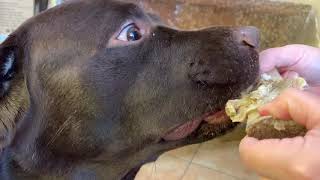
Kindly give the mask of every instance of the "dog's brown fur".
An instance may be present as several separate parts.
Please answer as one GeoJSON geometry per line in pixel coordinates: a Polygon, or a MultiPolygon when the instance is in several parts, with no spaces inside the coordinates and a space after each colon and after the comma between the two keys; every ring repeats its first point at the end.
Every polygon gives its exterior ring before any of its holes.
{"type": "MultiPolygon", "coordinates": [[[[197,31],[181,31],[164,26],[156,21],[134,4],[110,0],[78,0],[49,10],[29,20],[14,32],[0,47],[0,68],[5,69],[11,58],[13,63],[8,72],[4,71],[0,75],[1,92],[0,115],[3,125],[1,145],[4,149],[1,162],[0,179],[78,179],[122,179],[130,169],[136,167],[167,150],[187,144],[205,141],[217,135],[203,136],[200,128],[208,125],[203,123],[199,129],[187,137],[176,141],[166,141],[162,138],[173,128],[185,123],[207,112],[220,110],[227,100],[238,95],[256,80],[258,73],[258,53],[253,46],[241,40],[241,28],[223,27],[214,27],[197,31]],[[118,32],[127,21],[131,21],[145,31],[141,39],[131,42],[118,41],[118,32]]],[[[215,130],[218,134],[229,129],[232,125],[229,121],[224,124],[218,124],[215,130]]]]}

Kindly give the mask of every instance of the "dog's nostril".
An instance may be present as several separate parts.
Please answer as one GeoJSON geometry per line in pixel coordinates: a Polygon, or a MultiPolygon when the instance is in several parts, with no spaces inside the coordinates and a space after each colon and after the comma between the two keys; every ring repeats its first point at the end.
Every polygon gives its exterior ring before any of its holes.
{"type": "Polygon", "coordinates": [[[241,43],[254,48],[259,48],[259,38],[260,40],[259,30],[257,28],[249,26],[245,27],[242,27],[238,28],[235,32],[236,39],[241,42],[241,43]]]}

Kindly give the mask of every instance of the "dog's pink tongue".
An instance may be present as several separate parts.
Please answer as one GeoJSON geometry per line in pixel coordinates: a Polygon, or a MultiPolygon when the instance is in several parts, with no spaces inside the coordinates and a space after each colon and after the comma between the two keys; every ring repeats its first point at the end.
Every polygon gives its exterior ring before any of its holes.
{"type": "Polygon", "coordinates": [[[203,120],[207,123],[212,125],[219,124],[223,123],[227,121],[230,121],[229,117],[226,115],[225,111],[221,111],[214,113],[210,113],[206,114],[202,117],[198,119],[192,121],[188,121],[188,122],[176,128],[168,134],[162,138],[167,141],[173,141],[182,139],[186,137],[191,134],[191,133],[197,129],[202,121],[203,120]]]}
{"type": "Polygon", "coordinates": [[[198,120],[188,121],[188,122],[178,127],[164,137],[163,138],[164,140],[169,141],[173,141],[185,138],[186,137],[192,133],[200,124],[202,120],[200,119],[198,120]]]}

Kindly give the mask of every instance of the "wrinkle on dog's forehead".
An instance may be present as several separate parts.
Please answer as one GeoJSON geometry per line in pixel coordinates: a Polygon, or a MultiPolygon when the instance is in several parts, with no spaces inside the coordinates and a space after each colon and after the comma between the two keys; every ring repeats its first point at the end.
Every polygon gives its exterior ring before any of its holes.
{"type": "Polygon", "coordinates": [[[32,71],[29,72],[35,72],[42,69],[37,67],[47,61],[49,62],[56,59],[65,59],[65,61],[70,61],[76,58],[67,58],[63,57],[63,53],[67,53],[69,57],[82,56],[82,59],[78,59],[75,61],[88,60],[99,50],[103,50],[107,45],[110,37],[119,30],[121,26],[130,19],[132,20],[136,18],[144,18],[144,14],[138,6],[130,3],[116,3],[113,1],[106,1],[94,1],[91,3],[80,1],[51,10],[37,17],[28,25],[30,42],[29,46],[30,55],[31,55],[29,64],[32,71]],[[68,14],[62,20],[59,17],[52,19],[55,14],[61,13],[62,9],[64,14],[68,14]],[[81,7],[81,14],[74,10],[81,7]],[[90,7],[85,7],[80,3],[85,3],[90,7]],[[73,29],[69,29],[68,26],[73,27],[73,29]],[[76,14],[78,18],[73,18],[76,14]],[[37,23],[41,20],[41,24],[37,23]],[[61,24],[58,26],[55,24],[61,24]]]}
{"type": "Polygon", "coordinates": [[[119,31],[122,25],[129,21],[133,21],[136,19],[142,19],[146,21],[148,19],[141,9],[135,4],[125,2],[121,3],[113,1],[98,0],[85,4],[89,7],[84,7],[83,4],[87,1],[78,1],[63,6],[59,8],[50,10],[37,17],[29,24],[30,36],[32,42],[30,51],[36,58],[32,60],[32,64],[38,64],[37,60],[45,60],[44,55],[53,55],[58,54],[60,48],[69,49],[71,52],[79,50],[80,51],[74,53],[94,53],[95,50],[106,47],[110,37],[119,31]],[[56,17],[55,14],[65,14],[62,19],[60,15],[56,17]],[[35,36],[39,33],[32,33],[34,32],[41,32],[41,36],[35,36]],[[81,11],[77,11],[77,9],[81,9],[81,11]],[[78,18],[74,18],[75,15],[78,18]]]}

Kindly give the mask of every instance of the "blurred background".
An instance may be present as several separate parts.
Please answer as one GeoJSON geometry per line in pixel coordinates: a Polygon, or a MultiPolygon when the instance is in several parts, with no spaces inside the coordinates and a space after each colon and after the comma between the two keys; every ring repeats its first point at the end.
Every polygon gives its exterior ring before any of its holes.
{"type": "MultiPolygon", "coordinates": [[[[191,29],[200,28],[213,25],[248,25],[257,26],[261,31],[261,49],[295,43],[300,43],[315,46],[319,46],[319,35],[320,31],[319,24],[320,0],[136,0],[146,9],[158,15],[171,26],[175,26],[184,29],[191,29]]],[[[0,41],[3,39],[26,19],[56,5],[61,4],[64,0],[0,0],[0,41]]]]}
{"type": "Polygon", "coordinates": [[[212,25],[248,25],[258,27],[261,31],[261,49],[295,43],[301,43],[315,46],[319,46],[318,12],[320,9],[320,0],[296,0],[292,1],[260,0],[174,0],[163,1],[149,0],[144,0],[147,7],[167,21],[168,24],[176,26],[180,28],[187,29],[199,28],[212,25]]]}

